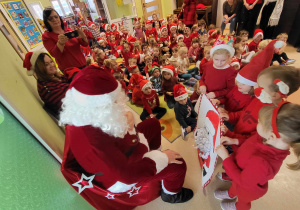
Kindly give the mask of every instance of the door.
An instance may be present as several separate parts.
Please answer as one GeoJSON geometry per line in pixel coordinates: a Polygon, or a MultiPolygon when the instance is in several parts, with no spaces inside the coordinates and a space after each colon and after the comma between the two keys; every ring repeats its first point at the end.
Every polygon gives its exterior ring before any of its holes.
{"type": "Polygon", "coordinates": [[[142,2],[143,12],[144,20],[152,20],[152,16],[153,14],[157,14],[158,19],[162,19],[163,17],[162,13],[161,0],[141,0],[142,2]]]}

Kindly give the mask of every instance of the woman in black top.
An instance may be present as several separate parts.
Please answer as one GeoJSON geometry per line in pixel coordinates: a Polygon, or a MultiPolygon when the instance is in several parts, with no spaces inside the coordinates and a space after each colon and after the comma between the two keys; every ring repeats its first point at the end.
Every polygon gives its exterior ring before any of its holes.
{"type": "Polygon", "coordinates": [[[237,21],[237,13],[239,9],[239,5],[237,2],[237,0],[228,0],[223,3],[223,20],[221,26],[222,35],[225,28],[227,23],[230,23],[230,35],[235,30],[237,21]]]}

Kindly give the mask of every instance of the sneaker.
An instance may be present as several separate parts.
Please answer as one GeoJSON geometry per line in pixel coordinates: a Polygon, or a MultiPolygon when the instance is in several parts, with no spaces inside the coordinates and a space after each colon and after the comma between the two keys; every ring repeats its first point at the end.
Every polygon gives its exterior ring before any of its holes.
{"type": "Polygon", "coordinates": [[[228,182],[233,180],[224,172],[218,172],[217,175],[218,178],[223,181],[228,182]]]}
{"type": "Polygon", "coordinates": [[[294,59],[288,59],[287,61],[286,59],[286,64],[289,65],[295,63],[297,61],[294,59]]]}
{"type": "Polygon", "coordinates": [[[236,204],[235,206],[236,202],[234,201],[222,201],[221,204],[221,209],[224,210],[236,210],[236,204]]]}
{"type": "Polygon", "coordinates": [[[285,64],[287,63],[284,62],[280,63],[280,65],[287,65],[285,64]]]}
{"type": "Polygon", "coordinates": [[[171,203],[182,203],[186,202],[192,198],[193,196],[193,191],[191,189],[183,188],[182,189],[179,193],[173,195],[167,194],[162,190],[161,191],[161,197],[164,202],[171,203]]]}
{"type": "Polygon", "coordinates": [[[185,128],[181,127],[182,134],[181,135],[183,140],[184,140],[187,134],[188,134],[185,128]]]}
{"type": "Polygon", "coordinates": [[[236,198],[236,196],[232,198],[229,196],[228,191],[228,190],[223,191],[219,190],[216,190],[214,193],[215,198],[219,200],[226,200],[224,199],[228,200],[232,200],[236,198]]]}

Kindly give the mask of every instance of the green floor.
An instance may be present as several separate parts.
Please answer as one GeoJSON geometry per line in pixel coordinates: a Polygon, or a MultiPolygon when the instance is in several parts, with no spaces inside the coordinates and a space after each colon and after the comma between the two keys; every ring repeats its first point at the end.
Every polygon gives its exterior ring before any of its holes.
{"type": "Polygon", "coordinates": [[[20,209],[31,210],[80,210],[86,210],[93,209],[77,192],[70,187],[60,172],[60,164],[48,152],[0,103],[0,187],[0,210],[16,210],[20,209]],[[4,121],[1,123],[2,116],[4,117],[4,121]]]}

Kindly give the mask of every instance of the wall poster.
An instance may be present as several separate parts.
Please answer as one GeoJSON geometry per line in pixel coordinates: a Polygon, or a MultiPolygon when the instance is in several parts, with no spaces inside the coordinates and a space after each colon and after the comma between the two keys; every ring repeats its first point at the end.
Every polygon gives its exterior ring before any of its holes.
{"type": "Polygon", "coordinates": [[[18,34],[22,36],[23,40],[25,40],[25,42],[30,49],[34,48],[42,42],[42,35],[39,29],[35,23],[33,18],[22,0],[18,0],[20,1],[1,1],[1,4],[4,9],[6,13],[6,17],[11,19],[10,23],[11,22],[16,26],[12,28],[17,29],[19,33],[18,34]]]}

